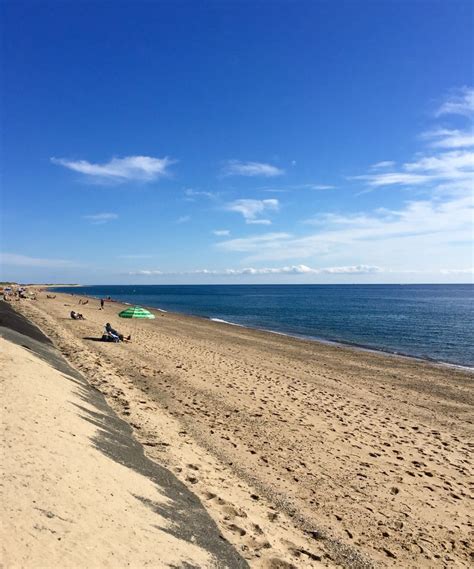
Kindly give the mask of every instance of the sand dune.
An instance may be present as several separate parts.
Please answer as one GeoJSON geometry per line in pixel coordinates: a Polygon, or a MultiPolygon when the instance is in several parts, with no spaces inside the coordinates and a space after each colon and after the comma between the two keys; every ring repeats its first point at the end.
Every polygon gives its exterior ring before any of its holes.
{"type": "Polygon", "coordinates": [[[203,501],[223,533],[254,567],[384,566],[391,567],[468,567],[471,562],[469,541],[472,528],[472,465],[470,461],[473,426],[473,375],[463,371],[408,359],[324,345],[158,311],[154,321],[123,321],[116,316],[121,305],[109,302],[101,312],[95,300],[79,308],[86,318],[83,322],[68,319],[69,310],[77,308],[78,296],[59,295],[51,301],[43,293],[38,300],[17,302],[14,306],[38,324],[77,368],[104,393],[118,413],[128,420],[152,457],[169,466],[203,501]],[[131,344],[111,344],[95,341],[107,320],[133,338],[131,344]]]}

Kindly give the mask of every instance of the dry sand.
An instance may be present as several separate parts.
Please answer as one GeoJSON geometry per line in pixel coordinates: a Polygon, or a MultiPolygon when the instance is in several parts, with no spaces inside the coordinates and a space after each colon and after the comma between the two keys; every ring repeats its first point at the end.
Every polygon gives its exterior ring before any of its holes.
{"type": "Polygon", "coordinates": [[[140,446],[130,435],[131,431],[128,425],[116,417],[101,395],[47,346],[33,339],[3,328],[1,332],[15,342],[0,337],[0,382],[2,394],[2,482],[0,486],[2,513],[0,566],[7,568],[91,568],[195,567],[243,569],[246,565],[220,537],[218,530],[198,501],[174,476],[145,457],[140,446]]]}
{"type": "Polygon", "coordinates": [[[108,303],[102,312],[96,299],[78,308],[79,297],[63,294],[50,301],[43,292],[37,301],[14,302],[15,307],[41,327],[66,356],[104,394],[120,415],[129,421],[151,457],[170,467],[201,498],[223,533],[255,567],[379,566],[384,567],[469,567],[472,562],[472,479],[473,375],[465,371],[413,360],[321,344],[158,311],[154,321],[119,320],[120,303],[108,303]],[[132,343],[111,344],[97,341],[107,320],[124,333],[132,333],[132,343]],[[84,313],[86,321],[73,321],[67,317],[72,309],[84,313]]]}

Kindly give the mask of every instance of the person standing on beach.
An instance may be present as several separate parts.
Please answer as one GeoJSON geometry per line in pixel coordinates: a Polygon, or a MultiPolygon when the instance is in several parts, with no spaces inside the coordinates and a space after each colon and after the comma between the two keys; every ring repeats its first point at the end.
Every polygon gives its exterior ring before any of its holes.
{"type": "Polygon", "coordinates": [[[103,310],[104,308],[104,300],[105,299],[101,298],[100,303],[100,310],[103,310]]]}

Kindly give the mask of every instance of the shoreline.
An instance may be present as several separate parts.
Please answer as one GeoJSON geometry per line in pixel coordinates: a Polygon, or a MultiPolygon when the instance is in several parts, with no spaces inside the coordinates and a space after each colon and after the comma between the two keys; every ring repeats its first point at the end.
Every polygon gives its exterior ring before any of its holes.
{"type": "MultiPolygon", "coordinates": [[[[186,312],[178,312],[143,304],[142,306],[148,310],[194,318],[226,325],[239,327],[243,329],[256,331],[288,337],[298,340],[312,342],[318,344],[333,346],[333,347],[383,355],[389,357],[407,359],[439,366],[461,370],[474,375],[474,365],[468,365],[457,363],[438,360],[428,357],[423,357],[362,344],[341,340],[331,340],[323,338],[279,331],[227,321],[216,317],[204,316],[186,312]]],[[[106,302],[111,302],[125,306],[133,306],[136,304],[118,300],[112,299],[106,302]]],[[[79,295],[90,300],[100,300],[101,296],[96,296],[79,293],[79,295]]],[[[70,293],[62,292],[58,291],[58,294],[72,294],[70,293]]],[[[54,287],[45,287],[49,289],[54,289],[54,287]]],[[[85,285],[77,285],[79,288],[85,285]]],[[[352,286],[350,285],[340,285],[343,286],[352,286]]],[[[62,286],[57,288],[66,288],[62,286]]]]}

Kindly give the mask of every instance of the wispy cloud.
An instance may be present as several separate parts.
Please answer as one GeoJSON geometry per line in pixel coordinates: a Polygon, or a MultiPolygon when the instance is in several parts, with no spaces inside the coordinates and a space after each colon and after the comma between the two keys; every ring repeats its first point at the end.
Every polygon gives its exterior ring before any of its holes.
{"type": "Polygon", "coordinates": [[[471,116],[474,112],[474,88],[470,87],[463,87],[453,91],[449,97],[445,100],[437,110],[435,114],[436,116],[449,115],[456,115],[471,116]]]}
{"type": "Polygon", "coordinates": [[[184,191],[186,198],[187,201],[196,201],[197,198],[199,198],[216,199],[219,195],[216,193],[205,191],[197,190],[191,189],[193,188],[189,188],[184,191]]]}
{"type": "Polygon", "coordinates": [[[273,177],[283,175],[286,171],[270,164],[255,162],[244,162],[236,160],[231,160],[226,162],[222,170],[222,174],[225,176],[230,176],[273,177]]]}
{"type": "Polygon", "coordinates": [[[468,131],[461,131],[457,129],[448,129],[441,128],[423,133],[422,138],[426,140],[430,141],[430,146],[434,148],[444,148],[448,149],[459,148],[466,148],[474,146],[474,134],[472,130],[468,131]]]}
{"type": "MultiPolygon", "coordinates": [[[[247,237],[230,239],[231,240],[222,241],[216,244],[216,248],[229,252],[237,252],[251,254],[251,255],[255,254],[259,251],[262,251],[271,258],[271,251],[277,252],[283,245],[284,249],[294,238],[291,234],[283,232],[272,232],[261,235],[256,235],[247,237]]],[[[290,258],[291,256],[284,256],[281,258],[290,258]]]]}
{"type": "Polygon", "coordinates": [[[336,189],[336,186],[327,184],[305,183],[307,184],[288,185],[281,187],[266,187],[260,188],[258,189],[265,192],[274,193],[284,193],[297,190],[327,190],[336,189]]]}
{"type": "Polygon", "coordinates": [[[146,270],[133,271],[128,274],[133,275],[140,275],[144,276],[159,275],[209,275],[216,276],[267,275],[308,275],[312,274],[316,275],[321,274],[369,274],[382,272],[382,268],[376,266],[362,265],[320,268],[312,268],[305,265],[294,265],[292,266],[259,268],[249,267],[244,268],[216,270],[212,269],[201,269],[190,271],[165,273],[159,270],[146,270]]]}
{"type": "Polygon", "coordinates": [[[271,220],[267,219],[250,219],[245,221],[247,224],[260,225],[270,225],[272,224],[271,220]]]}
{"type": "Polygon", "coordinates": [[[384,172],[384,173],[355,176],[351,179],[367,181],[370,186],[375,187],[379,187],[393,185],[417,185],[424,184],[430,181],[431,177],[426,175],[403,172],[384,172]]]}
{"type": "Polygon", "coordinates": [[[416,161],[404,163],[398,170],[386,172],[376,172],[351,178],[353,179],[366,181],[370,188],[389,186],[424,186],[428,189],[444,193],[454,193],[471,191],[474,178],[474,152],[466,150],[452,150],[417,157],[416,161]]]}
{"type": "Polygon", "coordinates": [[[335,189],[336,187],[332,185],[318,184],[307,184],[302,187],[305,187],[311,190],[326,190],[335,189]]]}
{"type": "Polygon", "coordinates": [[[102,224],[104,224],[112,220],[118,219],[118,214],[114,213],[100,213],[96,214],[84,215],[83,218],[89,221],[93,224],[97,225],[102,224]]]}
{"type": "MultiPolygon", "coordinates": [[[[471,192],[474,181],[474,153],[471,149],[474,145],[474,136],[471,125],[466,130],[452,129],[440,126],[421,134],[421,139],[428,143],[428,151],[417,154],[413,161],[404,163],[397,167],[394,161],[384,161],[373,165],[367,174],[353,177],[353,179],[366,181],[369,188],[373,189],[388,186],[412,187],[410,186],[422,187],[428,191],[440,194],[465,194],[471,192]]],[[[462,88],[447,98],[437,111],[436,116],[456,114],[469,118],[474,117],[474,89],[462,88]]]]}
{"type": "Polygon", "coordinates": [[[372,170],[376,170],[394,167],[396,163],[393,161],[385,160],[387,161],[381,161],[374,164],[371,167],[372,170]]]}
{"type": "Polygon", "coordinates": [[[219,242],[216,247],[222,251],[246,254],[246,261],[261,261],[291,259],[301,259],[319,256],[344,256],[348,254],[358,257],[370,255],[379,262],[386,257],[387,251],[391,251],[393,256],[398,255],[402,258],[418,252],[431,250],[434,255],[447,241],[469,242],[472,229],[473,203],[470,195],[459,198],[446,201],[432,200],[408,201],[404,207],[395,210],[379,209],[372,212],[349,215],[322,214],[310,220],[321,228],[317,232],[301,237],[297,237],[287,233],[271,233],[227,240],[219,242]]]}
{"type": "Polygon", "coordinates": [[[268,219],[259,219],[258,216],[264,213],[274,211],[278,211],[279,207],[279,201],[276,199],[266,199],[262,200],[250,199],[240,199],[229,203],[224,206],[224,210],[240,213],[244,218],[247,224],[263,224],[267,225],[271,223],[268,219]]]}
{"type": "Polygon", "coordinates": [[[185,215],[180,217],[179,217],[176,222],[179,224],[181,224],[189,222],[191,220],[191,216],[189,215],[185,215]]]}
{"type": "Polygon", "coordinates": [[[228,230],[213,230],[213,232],[212,233],[217,236],[228,236],[230,235],[230,231],[228,230]]]}
{"type": "Polygon", "coordinates": [[[176,161],[167,157],[163,158],[158,158],[146,156],[129,156],[122,158],[114,158],[107,162],[102,164],[89,162],[85,160],[70,160],[63,158],[51,158],[52,163],[65,167],[71,170],[85,175],[91,181],[100,183],[105,181],[118,183],[129,181],[143,181],[148,182],[169,175],[168,167],[176,161]]]}
{"type": "Polygon", "coordinates": [[[56,268],[76,267],[81,266],[77,263],[69,260],[32,257],[20,254],[8,253],[0,253],[0,264],[7,266],[22,266],[33,267],[56,268]]]}

